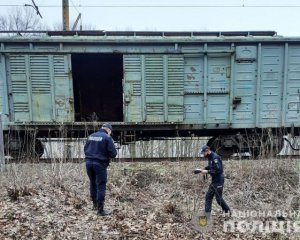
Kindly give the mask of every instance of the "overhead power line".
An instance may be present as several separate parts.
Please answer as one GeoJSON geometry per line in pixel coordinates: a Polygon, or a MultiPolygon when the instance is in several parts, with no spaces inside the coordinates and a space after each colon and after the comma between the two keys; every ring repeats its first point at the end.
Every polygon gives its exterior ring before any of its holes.
{"type": "Polygon", "coordinates": [[[42,18],[42,16],[39,10],[39,7],[35,4],[34,0],[32,0],[32,5],[30,4],[26,4],[23,6],[27,7],[28,6],[34,8],[35,12],[36,10],[37,15],[41,16],[39,17],[42,18]]]}
{"type": "MultiPolygon", "coordinates": [[[[73,5],[73,7],[78,8],[76,7],[85,8],[300,8],[300,5],[73,5]]],[[[61,8],[61,5],[40,5],[39,8],[61,8]]],[[[0,4],[0,7],[20,7],[24,5],[16,4],[0,4]]]]}
{"type": "Polygon", "coordinates": [[[74,7],[78,14],[80,14],[80,12],[76,6],[73,2],[72,0],[71,1],[71,3],[73,7],[74,7]]]}

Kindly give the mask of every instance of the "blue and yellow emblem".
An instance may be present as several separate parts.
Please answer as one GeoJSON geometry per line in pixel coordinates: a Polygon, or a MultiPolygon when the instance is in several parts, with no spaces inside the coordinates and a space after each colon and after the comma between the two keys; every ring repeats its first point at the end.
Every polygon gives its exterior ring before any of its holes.
{"type": "Polygon", "coordinates": [[[208,221],[207,222],[207,217],[205,216],[199,216],[198,222],[199,224],[199,226],[203,227],[207,225],[208,221]]]}
{"type": "Polygon", "coordinates": [[[212,218],[210,214],[211,213],[206,213],[203,211],[199,213],[197,213],[195,214],[192,220],[193,225],[193,229],[194,229],[200,232],[206,232],[210,231],[212,224],[212,218]]]}

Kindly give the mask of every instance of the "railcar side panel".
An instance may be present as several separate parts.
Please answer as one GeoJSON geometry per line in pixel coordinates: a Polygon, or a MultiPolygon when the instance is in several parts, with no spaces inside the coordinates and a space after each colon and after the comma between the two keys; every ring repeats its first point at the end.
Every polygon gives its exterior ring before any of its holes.
{"type": "Polygon", "coordinates": [[[231,89],[230,88],[230,82],[232,81],[231,77],[231,65],[230,56],[218,56],[216,57],[212,56],[208,56],[207,63],[208,64],[207,71],[208,76],[207,79],[207,102],[206,100],[207,108],[207,118],[206,122],[210,124],[212,123],[219,124],[225,123],[229,123],[229,116],[230,112],[229,109],[231,104],[229,102],[229,97],[231,89]]]}
{"type": "Polygon", "coordinates": [[[125,104],[124,113],[125,119],[123,119],[127,122],[143,122],[145,118],[144,102],[142,96],[144,91],[141,89],[144,89],[144,78],[142,75],[142,70],[143,60],[142,56],[138,55],[125,55],[123,63],[124,65],[124,84],[123,82],[124,90],[124,106],[125,104]]]}
{"type": "Polygon", "coordinates": [[[276,36],[221,36],[205,36],[185,35],[179,38],[169,36],[141,37],[127,36],[113,36],[109,38],[102,36],[93,37],[85,36],[52,38],[48,36],[44,39],[17,38],[8,40],[4,39],[0,51],[0,112],[4,112],[3,119],[8,124],[15,125],[59,123],[74,123],[76,118],[77,126],[94,121],[98,122],[109,121],[121,126],[134,124],[142,129],[146,125],[150,128],[156,124],[166,131],[194,130],[197,134],[208,131],[222,129],[230,130],[235,129],[272,128],[300,126],[300,38],[293,39],[276,36]],[[100,62],[88,63],[91,68],[83,68],[83,59],[98,59],[100,62]],[[102,70],[87,74],[88,69],[95,69],[99,66],[102,70]],[[121,67],[116,75],[111,73],[117,66],[121,67]],[[91,89],[95,90],[91,102],[89,96],[91,89]],[[72,77],[72,63],[77,70],[72,77]],[[110,102],[109,97],[119,100],[110,102]],[[102,65],[111,67],[103,70],[102,65]],[[112,95],[116,90],[120,93],[112,95]],[[89,105],[95,107],[88,110],[89,105]],[[87,85],[87,79],[91,79],[87,85]],[[74,99],[76,103],[74,111],[74,99]],[[109,65],[105,64],[109,60],[109,65]]]}
{"type": "Polygon", "coordinates": [[[233,127],[242,128],[251,127],[251,128],[255,127],[256,96],[257,88],[256,90],[257,76],[257,63],[256,46],[251,46],[251,48],[249,46],[242,48],[249,54],[242,55],[238,48],[236,54],[236,59],[234,67],[234,71],[233,82],[234,80],[233,89],[233,127]],[[254,57],[249,60],[249,55],[254,57]]]}
{"type": "MultiPolygon", "coordinates": [[[[217,124],[229,124],[234,128],[275,127],[288,126],[292,123],[299,121],[299,98],[300,94],[299,83],[299,69],[300,47],[296,46],[274,45],[265,43],[260,45],[242,46],[237,46],[234,53],[228,54],[195,54],[191,53],[179,55],[124,55],[124,83],[125,121],[132,122],[175,122],[191,124],[206,124],[210,126],[217,124]],[[285,51],[289,53],[285,61],[285,51]],[[285,117],[281,109],[285,109],[285,117]],[[285,73],[287,76],[285,81],[285,73]]],[[[215,51],[228,50],[228,48],[215,46],[209,49],[215,51]]]]}
{"type": "Polygon", "coordinates": [[[186,123],[204,123],[204,111],[203,113],[204,105],[204,59],[203,55],[197,55],[188,55],[184,57],[184,114],[184,118],[186,123]]]}
{"type": "Polygon", "coordinates": [[[74,121],[73,106],[73,96],[71,70],[69,63],[69,55],[30,55],[26,54],[22,55],[18,54],[12,54],[7,57],[7,64],[8,68],[7,75],[9,97],[9,101],[11,116],[11,121],[20,123],[25,122],[69,122],[74,121]]]}
{"type": "Polygon", "coordinates": [[[53,96],[54,94],[55,104],[54,106],[55,110],[55,118],[57,122],[74,122],[74,99],[73,86],[71,66],[71,55],[52,55],[53,62],[53,68],[52,72],[54,81],[54,87],[55,85],[53,96]]]}
{"type": "Polygon", "coordinates": [[[300,120],[300,45],[290,45],[288,51],[288,55],[287,80],[286,92],[284,96],[284,102],[286,103],[283,109],[284,120],[285,120],[287,125],[291,125],[292,123],[299,126],[300,120]]]}
{"type": "Polygon", "coordinates": [[[260,73],[261,77],[259,97],[260,106],[259,113],[259,127],[280,127],[282,118],[281,117],[282,102],[283,92],[283,80],[284,58],[284,46],[274,45],[263,45],[261,55],[261,71],[260,73]]]}
{"type": "Polygon", "coordinates": [[[7,88],[6,68],[5,54],[0,54],[0,111],[2,115],[2,120],[3,126],[2,126],[4,130],[7,130],[8,129],[9,115],[8,95],[7,88]]]}
{"type": "Polygon", "coordinates": [[[183,122],[183,100],[184,60],[182,55],[124,55],[124,71],[125,91],[124,95],[125,105],[125,111],[127,122],[135,122],[139,121],[146,122],[183,122]]]}
{"type": "Polygon", "coordinates": [[[31,87],[29,75],[29,70],[28,55],[8,55],[7,63],[8,69],[8,73],[7,77],[8,83],[8,87],[9,101],[11,116],[11,121],[16,122],[31,122],[32,120],[31,101],[29,101],[31,92],[31,87]]]}
{"type": "Polygon", "coordinates": [[[4,76],[5,72],[4,57],[1,53],[0,55],[0,113],[3,114],[4,108],[5,102],[4,104],[4,99],[6,95],[5,90],[4,92],[5,88],[4,86],[5,82],[5,74],[4,76]]]}

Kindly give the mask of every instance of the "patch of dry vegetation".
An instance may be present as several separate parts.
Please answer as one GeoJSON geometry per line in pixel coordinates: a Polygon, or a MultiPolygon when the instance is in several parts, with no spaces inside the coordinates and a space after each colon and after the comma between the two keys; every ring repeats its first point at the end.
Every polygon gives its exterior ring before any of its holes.
{"type": "MultiPolygon", "coordinates": [[[[280,239],[293,238],[297,239],[297,235],[289,235],[273,234],[265,235],[258,233],[223,233],[223,224],[225,220],[215,202],[213,208],[214,227],[213,231],[203,234],[193,229],[191,219],[204,206],[204,198],[210,179],[206,181],[201,176],[192,174],[193,167],[205,166],[205,162],[187,162],[141,163],[112,163],[109,169],[109,179],[107,187],[107,197],[106,206],[114,211],[113,215],[106,217],[98,217],[92,209],[92,205],[89,199],[89,184],[84,164],[63,163],[43,164],[9,164],[7,171],[1,174],[0,197],[0,239],[7,239],[201,239],[205,238],[218,239],[280,239]]],[[[233,210],[299,210],[299,176],[295,166],[295,161],[277,160],[229,161],[224,162],[226,177],[224,197],[233,210]]]]}

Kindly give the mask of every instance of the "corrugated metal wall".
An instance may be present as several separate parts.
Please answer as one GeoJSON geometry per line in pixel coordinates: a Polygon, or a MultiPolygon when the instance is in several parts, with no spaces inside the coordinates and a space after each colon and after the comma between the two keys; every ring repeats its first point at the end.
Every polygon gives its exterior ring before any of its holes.
{"type": "MultiPolygon", "coordinates": [[[[237,62],[235,63],[234,70],[235,82],[233,85],[233,90],[234,96],[241,97],[242,101],[236,108],[233,112],[233,122],[238,126],[242,126],[246,124],[250,127],[255,127],[255,112],[256,108],[255,101],[256,97],[257,67],[257,61],[253,61],[237,62]]],[[[256,60],[256,53],[255,58],[256,60]]]]}
{"type": "Polygon", "coordinates": [[[142,57],[138,55],[130,55],[128,56],[124,56],[124,77],[125,81],[124,88],[124,99],[126,108],[124,110],[125,121],[130,122],[143,122],[144,107],[144,103],[142,103],[142,87],[143,89],[142,82],[142,57]]]}
{"type": "Polygon", "coordinates": [[[11,112],[13,113],[12,120],[16,122],[69,122],[74,121],[73,100],[73,87],[71,73],[70,59],[69,55],[17,55],[13,54],[8,56],[7,61],[8,73],[7,77],[8,81],[8,87],[11,112]]]}
{"type": "MultiPolygon", "coordinates": [[[[288,126],[292,123],[300,125],[300,46],[284,44],[259,44],[255,45],[237,46],[234,53],[170,55],[124,55],[125,80],[126,122],[175,122],[212,124],[231,124],[233,128],[270,127],[288,126]]],[[[219,49],[217,45],[213,50],[219,49]]]]}
{"type": "Polygon", "coordinates": [[[3,131],[8,129],[8,127],[6,123],[9,121],[9,112],[8,99],[7,84],[6,71],[5,56],[4,54],[0,54],[0,111],[2,114],[3,131]]]}
{"type": "Polygon", "coordinates": [[[127,121],[132,122],[136,121],[157,122],[175,122],[200,123],[204,123],[204,111],[207,111],[207,121],[211,123],[227,123],[229,120],[229,107],[230,66],[230,56],[212,57],[208,57],[208,66],[207,70],[204,69],[203,61],[203,56],[197,57],[184,57],[184,55],[144,55],[140,56],[126,55],[124,57],[125,81],[125,93],[127,121]],[[204,107],[204,94],[207,94],[207,110],[204,107]],[[205,91],[204,84],[207,79],[207,86],[205,91]],[[207,71],[207,77],[204,78],[204,72],[207,71]]]}
{"type": "Polygon", "coordinates": [[[5,72],[3,71],[5,71],[4,66],[4,58],[2,54],[0,54],[0,113],[3,113],[4,109],[4,96],[5,98],[4,87],[5,78],[4,76],[5,72]]]}
{"type": "Polygon", "coordinates": [[[289,47],[288,56],[288,69],[287,82],[286,93],[287,91],[286,98],[286,105],[284,108],[284,112],[281,114],[284,114],[286,118],[285,121],[290,124],[293,123],[300,123],[300,46],[291,46],[289,47]]]}
{"type": "Polygon", "coordinates": [[[183,56],[177,55],[124,55],[125,85],[125,109],[126,121],[131,122],[137,122],[141,121],[150,122],[163,122],[167,121],[172,122],[179,122],[183,121],[183,93],[184,65],[183,56]]]}
{"type": "Polygon", "coordinates": [[[203,112],[204,106],[204,65],[203,56],[199,57],[199,56],[184,57],[185,64],[184,67],[184,118],[186,122],[196,123],[200,123],[204,121],[204,116],[203,112]]]}
{"type": "Polygon", "coordinates": [[[190,56],[184,56],[185,62],[184,77],[184,102],[185,108],[184,121],[188,123],[203,123],[207,122],[212,123],[229,123],[229,97],[231,76],[230,73],[231,69],[230,62],[230,56],[226,55],[217,57],[211,56],[190,56]]]}
{"type": "MultiPolygon", "coordinates": [[[[199,44],[199,46],[181,48],[182,54],[129,54],[123,55],[124,71],[124,122],[172,122],[205,124],[209,128],[215,128],[217,124],[230,124],[232,128],[272,127],[291,126],[292,122],[296,126],[300,126],[300,43],[287,43],[249,42],[245,44],[239,44],[233,47],[229,44],[199,44]]],[[[0,55],[0,111],[8,112],[9,107],[11,114],[11,120],[17,122],[74,122],[73,95],[70,54],[53,55],[49,54],[15,54],[0,55]]],[[[163,45],[158,45],[159,49],[163,49],[163,45]]]]}
{"type": "Polygon", "coordinates": [[[262,46],[261,65],[261,85],[259,94],[260,102],[260,106],[259,123],[262,124],[266,123],[270,126],[271,123],[280,123],[281,121],[282,98],[283,82],[284,53],[284,48],[281,46],[262,46]]]}
{"type": "Polygon", "coordinates": [[[207,82],[207,102],[206,100],[207,108],[207,118],[206,122],[211,123],[229,123],[229,110],[230,106],[229,101],[230,85],[231,77],[230,73],[231,69],[230,60],[230,56],[220,56],[218,57],[208,57],[208,64],[207,75],[208,73],[207,82]]]}

